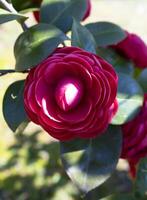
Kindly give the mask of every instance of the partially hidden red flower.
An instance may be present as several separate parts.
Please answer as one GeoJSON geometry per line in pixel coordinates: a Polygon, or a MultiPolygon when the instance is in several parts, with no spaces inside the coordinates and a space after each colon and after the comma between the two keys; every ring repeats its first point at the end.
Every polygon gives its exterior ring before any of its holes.
{"type": "Polygon", "coordinates": [[[131,121],[123,125],[122,124],[123,138],[123,144],[122,153],[121,157],[126,159],[129,161],[130,167],[130,171],[133,177],[135,177],[136,173],[136,166],[140,160],[142,158],[147,156],[147,94],[145,94],[144,97],[144,102],[141,110],[139,114],[131,121]]]}
{"type": "Polygon", "coordinates": [[[34,11],[33,14],[36,21],[39,22],[40,20],[40,15],[39,11],[34,11]]]}
{"type": "Polygon", "coordinates": [[[91,138],[101,134],[104,132],[112,118],[116,112],[118,107],[116,99],[117,85],[118,78],[112,66],[96,55],[76,47],[64,47],[62,48],[57,48],[55,52],[36,67],[31,69],[25,83],[24,98],[25,109],[30,119],[35,123],[40,125],[53,137],[60,140],[69,140],[75,138],[91,138]]]}
{"type": "Polygon", "coordinates": [[[134,160],[128,160],[129,164],[129,171],[130,175],[134,180],[136,177],[137,172],[137,168],[138,160],[137,162],[134,160]]]}
{"type": "Polygon", "coordinates": [[[87,0],[87,9],[85,14],[82,20],[84,21],[85,20],[90,16],[91,10],[91,0],[87,0]]]}
{"type": "MultiPolygon", "coordinates": [[[[33,14],[36,21],[39,22],[40,20],[40,15],[39,11],[34,11],[33,14]]],[[[39,7],[41,4],[42,0],[32,0],[33,3],[39,7]]]]}
{"type": "Polygon", "coordinates": [[[144,42],[138,35],[126,32],[127,36],[124,40],[117,44],[112,46],[112,48],[113,48],[127,58],[133,61],[136,66],[140,68],[146,68],[147,66],[147,46],[144,42]]]}
{"type": "MultiPolygon", "coordinates": [[[[86,20],[89,16],[91,12],[91,0],[86,0],[87,2],[87,9],[83,18],[82,21],[86,20]]],[[[40,15],[39,11],[34,11],[33,14],[37,22],[41,21],[40,20],[40,15]]],[[[41,1],[40,2],[41,4],[41,1]]]]}

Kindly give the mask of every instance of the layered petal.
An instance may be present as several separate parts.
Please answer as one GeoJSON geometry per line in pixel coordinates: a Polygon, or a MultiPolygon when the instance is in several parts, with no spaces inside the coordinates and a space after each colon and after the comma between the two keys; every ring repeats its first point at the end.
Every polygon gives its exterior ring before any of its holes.
{"type": "Polygon", "coordinates": [[[75,138],[92,138],[103,133],[106,129],[111,120],[115,114],[118,106],[116,98],[117,84],[117,76],[112,66],[97,56],[93,54],[76,47],[66,47],[62,48],[57,48],[55,52],[37,66],[31,69],[25,83],[24,97],[25,109],[30,119],[35,123],[39,124],[53,137],[60,140],[69,140],[75,138]]]}
{"type": "MultiPolygon", "coordinates": [[[[87,2],[87,8],[83,18],[82,21],[86,20],[89,16],[91,12],[91,0],[86,0],[87,2]]],[[[39,22],[40,20],[40,12],[38,11],[34,11],[33,14],[36,21],[39,22]]],[[[31,0],[33,1],[37,3],[37,4],[41,4],[42,0],[38,0],[34,1],[36,0],[31,0]]]]}
{"type": "Polygon", "coordinates": [[[112,46],[115,50],[119,52],[124,56],[129,59],[133,61],[136,66],[140,68],[146,68],[147,66],[147,46],[143,40],[137,35],[126,32],[127,36],[124,40],[117,44],[112,46]]]}
{"type": "Polygon", "coordinates": [[[141,158],[147,156],[147,105],[147,94],[145,94],[144,97],[144,102],[141,110],[139,114],[131,121],[123,125],[122,124],[123,138],[123,145],[121,157],[127,159],[129,162],[131,167],[129,168],[133,171],[131,172],[134,177],[135,172],[134,171],[136,165],[137,165],[141,158]]]}

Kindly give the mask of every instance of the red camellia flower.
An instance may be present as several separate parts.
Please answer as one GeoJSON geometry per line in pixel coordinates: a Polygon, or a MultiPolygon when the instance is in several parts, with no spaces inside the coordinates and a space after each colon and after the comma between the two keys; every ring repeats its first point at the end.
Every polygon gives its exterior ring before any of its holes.
{"type": "MultiPolygon", "coordinates": [[[[84,21],[86,19],[88,18],[91,12],[91,0],[86,0],[87,1],[87,9],[85,14],[82,20],[84,21]]],[[[35,11],[33,13],[35,18],[38,23],[40,21],[40,14],[39,11],[35,11]]],[[[40,1],[40,4],[42,0],[38,0],[38,1],[40,1]]],[[[35,1],[35,0],[34,0],[35,1]]],[[[36,1],[37,1],[37,0],[36,1]]]]}
{"type": "Polygon", "coordinates": [[[123,146],[122,153],[121,157],[127,159],[129,159],[128,160],[130,164],[131,173],[133,177],[135,176],[136,172],[135,168],[136,164],[140,161],[140,159],[146,156],[147,156],[147,94],[145,94],[144,97],[144,103],[140,112],[133,120],[123,125],[122,124],[123,138],[123,146]]]}
{"type": "Polygon", "coordinates": [[[140,68],[146,68],[147,66],[147,46],[141,38],[135,34],[131,34],[127,32],[126,31],[127,37],[125,39],[116,45],[113,45],[112,48],[113,48],[119,52],[127,58],[133,61],[136,66],[140,68]]]}
{"type": "Polygon", "coordinates": [[[87,0],[87,9],[85,14],[83,18],[83,21],[88,18],[91,12],[91,0],[87,0]]]}
{"type": "Polygon", "coordinates": [[[35,68],[31,69],[25,83],[24,97],[25,109],[30,119],[37,124],[41,125],[51,136],[60,140],[69,140],[75,138],[92,138],[104,132],[117,110],[116,91],[117,93],[117,76],[112,66],[98,56],[76,47],[64,47],[56,49],[56,51],[35,68]]]}
{"type": "MultiPolygon", "coordinates": [[[[39,11],[35,11],[33,13],[34,17],[38,23],[40,19],[40,18],[39,14],[40,16],[39,11]]],[[[39,6],[41,5],[42,0],[32,0],[33,3],[39,6]]]]}

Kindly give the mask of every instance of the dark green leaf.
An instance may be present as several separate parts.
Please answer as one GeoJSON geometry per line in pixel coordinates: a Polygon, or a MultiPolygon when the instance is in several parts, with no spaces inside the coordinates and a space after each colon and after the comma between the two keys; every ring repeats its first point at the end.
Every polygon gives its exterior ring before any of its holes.
{"type": "MultiPolygon", "coordinates": [[[[102,200],[136,200],[134,196],[132,195],[134,194],[114,194],[105,198],[99,199],[102,200]]],[[[139,200],[138,198],[137,200],[139,200]]]]}
{"type": "Polygon", "coordinates": [[[37,24],[21,34],[15,43],[14,52],[16,60],[16,70],[19,71],[25,70],[36,65],[49,56],[58,46],[62,42],[67,39],[66,35],[54,26],[46,24],[37,24]]]}
{"type": "Polygon", "coordinates": [[[97,54],[111,64],[114,65],[114,64],[119,57],[121,57],[116,53],[117,52],[112,49],[113,48],[106,47],[98,47],[97,50],[97,54]]]}
{"type": "Polygon", "coordinates": [[[27,122],[28,120],[26,113],[24,109],[23,96],[24,80],[20,80],[22,81],[17,81],[10,85],[7,90],[4,97],[3,102],[3,112],[5,120],[12,131],[16,131],[16,130],[23,122],[27,122]]]}
{"type": "MultiPolygon", "coordinates": [[[[6,11],[6,9],[2,2],[0,0],[0,8],[5,9],[6,11]]],[[[10,4],[10,0],[9,1],[7,0],[7,2],[9,2],[10,4]]]]}
{"type": "Polygon", "coordinates": [[[40,4],[39,1],[35,0],[37,1],[29,0],[11,0],[14,7],[17,11],[27,10],[31,8],[38,8],[40,4]]]}
{"type": "Polygon", "coordinates": [[[24,21],[28,18],[24,16],[19,14],[14,14],[7,11],[3,9],[0,9],[0,24],[1,24],[11,21],[16,20],[20,20],[24,21]]]}
{"type": "Polygon", "coordinates": [[[126,59],[125,59],[121,56],[115,51],[111,48],[105,48],[99,47],[97,50],[97,54],[103,58],[108,62],[115,68],[116,72],[120,73],[124,73],[129,75],[132,76],[133,76],[134,72],[134,66],[132,62],[126,59]]]}
{"type": "Polygon", "coordinates": [[[141,73],[142,71],[142,69],[135,66],[134,71],[134,78],[137,79],[141,73]]]}
{"type": "Polygon", "coordinates": [[[126,60],[120,57],[120,58],[117,59],[113,66],[114,66],[114,67],[116,71],[116,72],[121,73],[127,74],[128,75],[133,76],[134,68],[134,66],[132,62],[128,60],[126,60]]]}
{"type": "Polygon", "coordinates": [[[103,183],[103,184],[91,191],[85,195],[84,200],[93,200],[100,199],[104,197],[108,196],[112,194],[121,193],[127,193],[132,191],[132,185],[133,185],[131,180],[129,179],[128,174],[126,171],[121,171],[115,170],[115,171],[108,180],[103,183]]]}
{"type": "Polygon", "coordinates": [[[20,124],[16,131],[16,134],[23,133],[26,128],[27,128],[29,122],[29,118],[28,120],[26,120],[20,124]]]}
{"type": "Polygon", "coordinates": [[[87,2],[84,0],[44,0],[41,7],[41,22],[46,23],[52,24],[59,28],[65,32],[69,31],[72,25],[73,20],[73,16],[76,20],[80,21],[84,16],[87,9],[87,2]]]}
{"type": "Polygon", "coordinates": [[[140,162],[138,167],[136,180],[135,183],[135,195],[138,199],[142,197],[146,197],[147,199],[147,157],[145,158],[143,158],[140,162]]]}
{"type": "Polygon", "coordinates": [[[5,9],[1,2],[0,3],[0,8],[5,9]]]}
{"type": "Polygon", "coordinates": [[[98,22],[96,23],[91,23],[86,26],[93,35],[96,41],[98,47],[99,46],[106,46],[114,44],[116,44],[122,40],[126,37],[126,33],[125,32],[122,28],[115,24],[108,22],[98,22]]]}
{"type": "Polygon", "coordinates": [[[82,191],[86,193],[104,183],[110,176],[114,170],[115,168],[120,155],[121,147],[121,132],[119,128],[119,127],[114,126],[110,126],[105,133],[98,137],[97,138],[84,140],[85,139],[78,139],[68,142],[62,142],[61,145],[61,155],[63,164],[67,173],[72,180],[82,191]]]}
{"type": "Polygon", "coordinates": [[[138,78],[138,81],[143,89],[144,93],[147,93],[147,69],[144,69],[141,73],[138,78]]]}
{"type": "Polygon", "coordinates": [[[90,52],[95,53],[96,53],[96,44],[94,39],[92,35],[88,30],[87,28],[83,26],[78,22],[75,20],[74,19],[72,29],[72,33],[71,42],[72,46],[77,46],[90,52]]]}
{"type": "Polygon", "coordinates": [[[134,79],[127,75],[122,73],[119,73],[118,90],[117,97],[119,105],[119,107],[116,116],[113,118],[112,123],[113,124],[122,124],[134,118],[137,114],[139,111],[143,103],[143,92],[138,83],[134,79]]]}

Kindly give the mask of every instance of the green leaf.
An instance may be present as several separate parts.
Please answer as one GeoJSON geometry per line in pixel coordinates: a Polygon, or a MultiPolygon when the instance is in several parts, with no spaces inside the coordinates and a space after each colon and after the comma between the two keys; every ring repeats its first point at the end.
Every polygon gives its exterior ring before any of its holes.
{"type": "Polygon", "coordinates": [[[112,64],[113,66],[116,61],[120,56],[118,53],[111,48],[107,47],[98,47],[97,50],[97,54],[111,64],[112,64]]]}
{"type": "Polygon", "coordinates": [[[99,46],[106,46],[114,44],[116,44],[122,40],[126,37],[126,33],[125,32],[122,28],[115,24],[108,22],[98,22],[94,23],[91,23],[87,25],[86,26],[93,35],[96,41],[98,47],[99,46]]]}
{"type": "Polygon", "coordinates": [[[135,117],[138,113],[143,103],[143,92],[136,80],[125,74],[121,73],[118,74],[119,79],[118,84],[118,90],[117,97],[119,105],[119,107],[117,113],[113,119],[111,123],[114,124],[120,125],[125,123],[125,122],[129,121],[135,117]]]}
{"type": "Polygon", "coordinates": [[[35,1],[31,0],[11,0],[12,4],[17,11],[27,10],[31,8],[38,8],[40,4],[38,0],[35,1]]]}
{"type": "Polygon", "coordinates": [[[73,22],[72,31],[71,42],[72,46],[77,46],[90,52],[95,53],[96,53],[96,44],[94,39],[92,35],[88,30],[87,28],[81,25],[78,21],[74,20],[73,22]]]}
{"type": "MultiPolygon", "coordinates": [[[[5,9],[6,11],[6,9],[2,2],[0,0],[0,8],[5,9]]],[[[9,2],[10,4],[10,0],[9,1],[7,0],[7,2],[9,2]]]]}
{"type": "Polygon", "coordinates": [[[81,21],[84,16],[87,9],[87,2],[84,0],[44,0],[42,4],[40,13],[41,15],[41,22],[46,23],[52,24],[59,28],[60,29],[65,32],[69,31],[72,25],[73,20],[73,16],[76,20],[81,21]]]}
{"type": "Polygon", "coordinates": [[[46,24],[37,24],[21,34],[18,38],[15,44],[14,51],[15,56],[16,60],[16,70],[19,71],[25,70],[38,64],[50,55],[58,46],[62,42],[67,39],[66,35],[54,26],[46,24]]]}
{"type": "Polygon", "coordinates": [[[114,194],[105,198],[99,200],[140,200],[138,199],[134,199],[136,198],[132,195],[134,194],[114,194]]]}
{"type": "Polygon", "coordinates": [[[91,191],[85,195],[84,200],[93,200],[100,199],[113,194],[120,193],[127,193],[131,191],[132,191],[132,185],[133,185],[131,180],[129,179],[128,174],[127,172],[123,171],[115,170],[115,171],[108,180],[103,183],[103,184],[91,191]]]}
{"type": "Polygon", "coordinates": [[[26,115],[26,113],[24,109],[23,96],[24,80],[20,80],[22,81],[17,81],[11,84],[8,88],[4,96],[3,103],[3,113],[5,120],[12,131],[16,131],[17,128],[23,123],[28,121],[28,119],[26,115]]]}
{"type": "Polygon", "coordinates": [[[98,137],[93,139],[77,139],[72,141],[66,142],[61,142],[61,156],[64,167],[67,173],[74,183],[84,192],[88,192],[102,184],[108,179],[114,170],[118,161],[120,155],[121,147],[121,131],[119,127],[114,126],[110,126],[105,133],[98,137]]]}
{"type": "Polygon", "coordinates": [[[137,79],[141,86],[145,94],[146,92],[147,94],[147,69],[144,69],[139,76],[138,79],[137,79]]]}
{"type": "Polygon", "coordinates": [[[24,132],[28,125],[29,121],[29,119],[27,119],[19,125],[16,131],[16,134],[19,134],[24,132]]]}
{"type": "Polygon", "coordinates": [[[26,21],[24,20],[28,19],[28,17],[18,14],[14,14],[7,11],[3,9],[0,9],[0,24],[1,24],[11,21],[16,20],[20,21],[18,20],[26,21]]]}
{"type": "Polygon", "coordinates": [[[136,180],[135,183],[135,194],[136,198],[146,197],[147,199],[147,157],[142,159],[141,160],[138,167],[136,180]]]}
{"type": "Polygon", "coordinates": [[[131,61],[124,59],[120,57],[120,58],[117,59],[113,66],[114,66],[114,67],[116,71],[116,72],[121,73],[123,73],[129,75],[133,77],[134,69],[134,65],[131,61]]]}
{"type": "Polygon", "coordinates": [[[134,64],[129,60],[125,59],[121,56],[115,51],[111,48],[105,48],[99,47],[97,50],[97,54],[107,61],[108,62],[115,68],[116,72],[120,73],[124,73],[129,75],[132,76],[133,76],[134,72],[134,64]]]}

